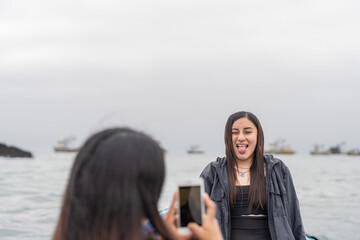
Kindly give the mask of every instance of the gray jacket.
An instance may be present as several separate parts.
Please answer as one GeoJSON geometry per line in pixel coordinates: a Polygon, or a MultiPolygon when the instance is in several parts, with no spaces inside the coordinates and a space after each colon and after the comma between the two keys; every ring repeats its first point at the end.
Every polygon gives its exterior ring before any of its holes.
{"type": "MultiPolygon", "coordinates": [[[[280,160],[275,158],[271,155],[265,155],[266,169],[266,193],[269,229],[272,240],[306,240],[297,197],[290,172],[286,165],[280,160]]],[[[200,176],[204,178],[205,186],[205,190],[217,205],[216,216],[220,226],[224,239],[229,240],[231,232],[231,222],[229,198],[229,187],[226,166],[226,157],[222,158],[217,158],[217,160],[207,165],[200,176]]]]}

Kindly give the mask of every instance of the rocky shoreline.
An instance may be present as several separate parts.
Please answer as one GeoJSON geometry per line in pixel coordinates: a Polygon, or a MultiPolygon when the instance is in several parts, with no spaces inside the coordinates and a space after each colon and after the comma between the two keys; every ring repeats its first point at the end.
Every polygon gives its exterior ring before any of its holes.
{"type": "Polygon", "coordinates": [[[0,157],[20,158],[32,158],[33,156],[31,152],[25,151],[13,146],[8,146],[2,143],[0,143],[0,157]]]}

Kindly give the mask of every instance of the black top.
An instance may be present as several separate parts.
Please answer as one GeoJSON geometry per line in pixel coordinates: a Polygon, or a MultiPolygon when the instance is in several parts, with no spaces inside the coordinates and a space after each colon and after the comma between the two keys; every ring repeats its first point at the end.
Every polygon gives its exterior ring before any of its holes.
{"type": "MultiPolygon", "coordinates": [[[[300,211],[299,204],[290,171],[282,161],[270,155],[265,155],[264,159],[266,163],[266,202],[268,210],[268,226],[273,240],[287,240],[291,239],[302,240],[306,239],[300,211]],[[287,204],[283,204],[284,198],[287,204]]],[[[232,222],[228,196],[230,195],[228,185],[227,160],[224,156],[223,158],[217,158],[216,161],[209,163],[200,175],[204,180],[205,186],[205,190],[215,202],[216,206],[216,217],[225,240],[230,240],[232,222]]]]}
{"type": "Polygon", "coordinates": [[[258,215],[267,215],[267,207],[265,204],[265,209],[256,209],[256,206],[252,206],[252,207],[249,212],[248,210],[249,200],[249,192],[250,186],[248,185],[244,185],[246,186],[236,186],[237,190],[235,203],[234,208],[231,209],[231,217],[235,217],[243,215],[251,215],[249,214],[258,215]]]}

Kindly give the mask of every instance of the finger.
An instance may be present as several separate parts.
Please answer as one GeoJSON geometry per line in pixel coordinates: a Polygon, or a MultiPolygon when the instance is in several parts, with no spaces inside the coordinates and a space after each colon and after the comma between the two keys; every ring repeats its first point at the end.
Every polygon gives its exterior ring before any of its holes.
{"type": "Polygon", "coordinates": [[[197,223],[190,223],[189,222],[188,227],[191,231],[192,232],[193,232],[195,236],[199,237],[202,234],[203,230],[197,223]]]}
{"type": "Polygon", "coordinates": [[[175,203],[176,205],[177,195],[177,191],[175,191],[173,195],[173,198],[171,203],[170,208],[168,212],[169,215],[170,213],[170,216],[175,215],[176,211],[176,207],[175,203]]]}
{"type": "MultiPolygon", "coordinates": [[[[176,214],[172,216],[174,217],[173,218],[172,223],[176,226],[177,226],[178,220],[178,215],[176,214]]],[[[177,207],[175,207],[175,208],[177,212],[177,207]]]]}

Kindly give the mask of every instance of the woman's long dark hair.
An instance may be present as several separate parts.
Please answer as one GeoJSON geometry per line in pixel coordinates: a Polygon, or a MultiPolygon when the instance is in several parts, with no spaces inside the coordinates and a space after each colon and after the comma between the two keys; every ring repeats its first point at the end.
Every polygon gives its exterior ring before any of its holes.
{"type": "Polygon", "coordinates": [[[173,238],[165,226],[158,213],[157,206],[165,176],[164,154],[158,143],[145,134],[126,128],[113,128],[97,133],[88,139],[76,157],[70,175],[68,184],[64,195],[62,207],[53,240],[77,240],[81,239],[94,240],[106,239],[113,240],[125,239],[136,240],[146,238],[141,230],[143,218],[148,218],[157,231],[166,239],[173,238]]]}
{"type": "Polygon", "coordinates": [[[260,123],[256,116],[249,112],[242,111],[232,114],[228,119],[225,128],[225,144],[226,148],[227,170],[229,180],[230,200],[230,204],[233,208],[235,203],[236,197],[236,187],[237,173],[235,167],[237,164],[237,160],[233,146],[232,139],[232,129],[233,123],[237,120],[241,118],[247,118],[254,124],[257,129],[257,143],[256,147],[254,151],[254,157],[253,162],[250,168],[251,175],[250,176],[249,204],[249,210],[253,205],[257,208],[263,209],[266,202],[266,198],[265,193],[266,186],[264,170],[264,134],[260,123]]]}

